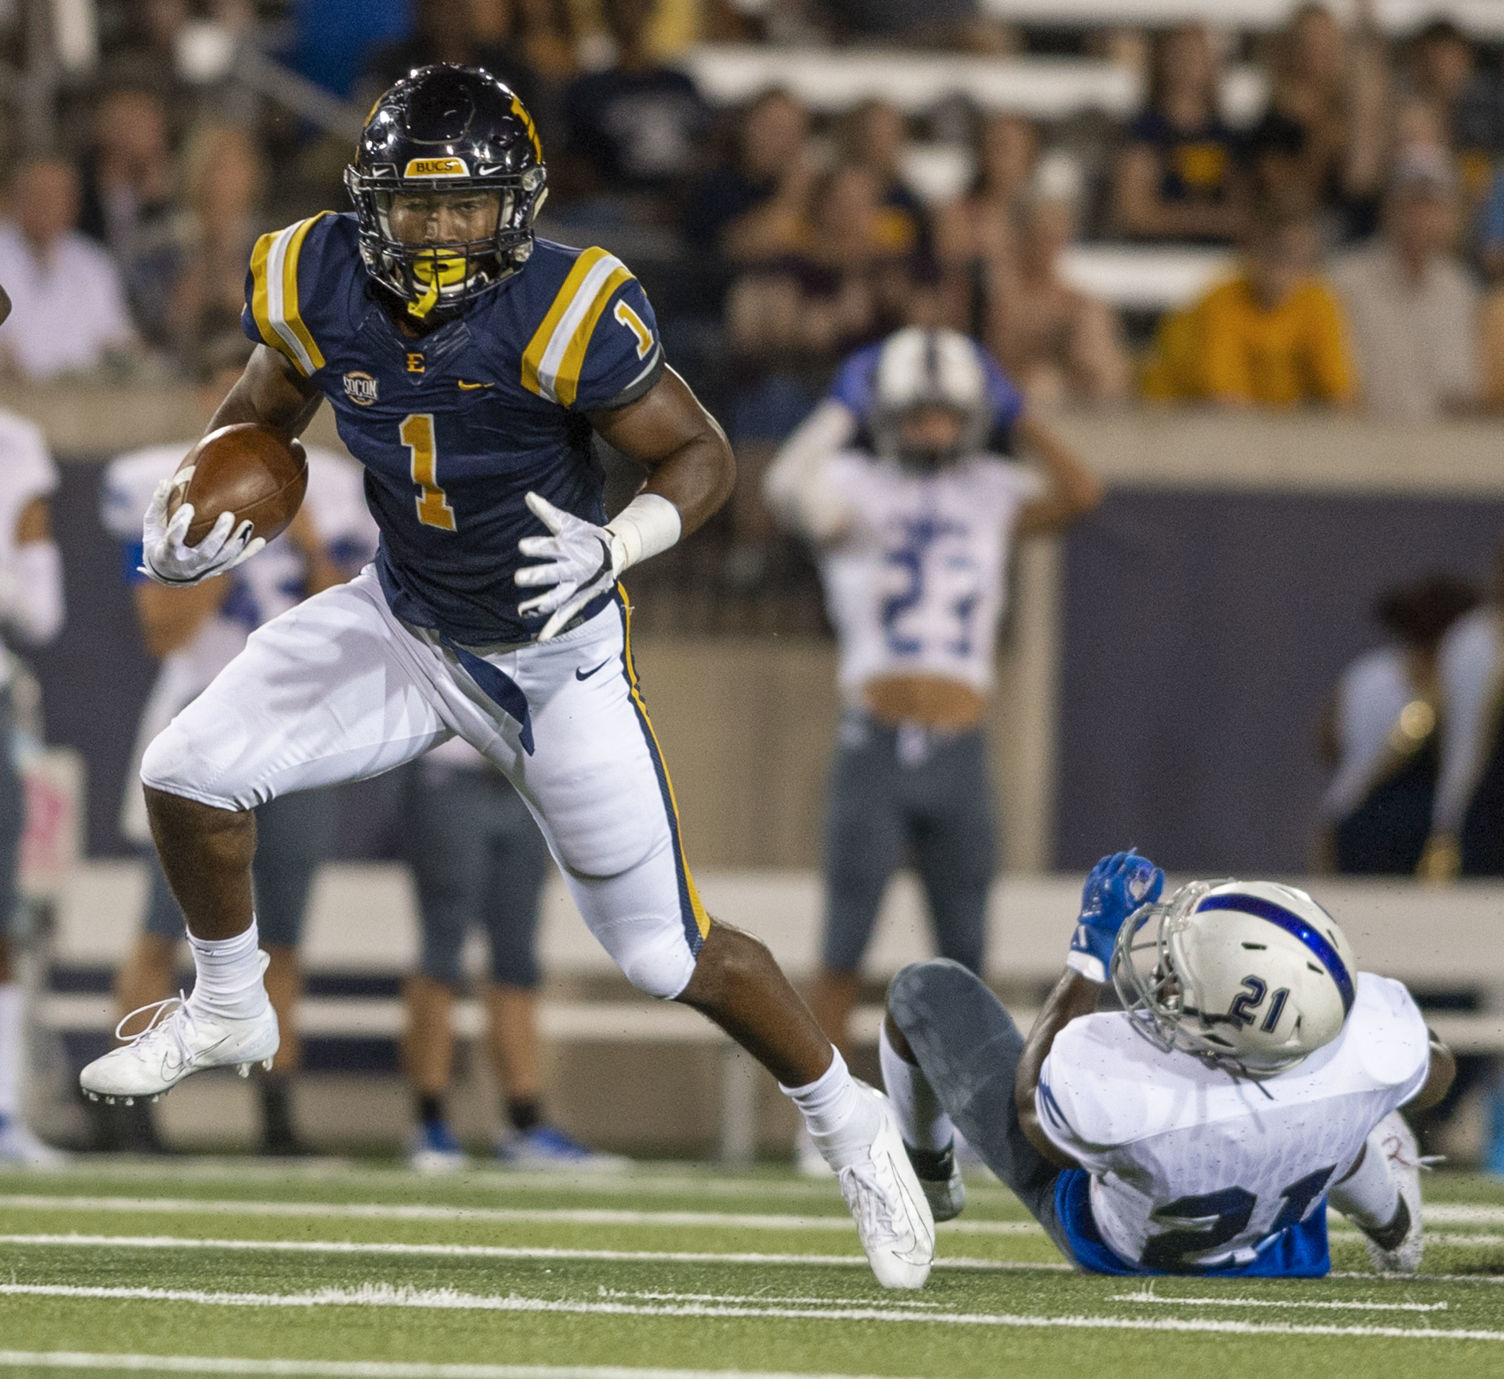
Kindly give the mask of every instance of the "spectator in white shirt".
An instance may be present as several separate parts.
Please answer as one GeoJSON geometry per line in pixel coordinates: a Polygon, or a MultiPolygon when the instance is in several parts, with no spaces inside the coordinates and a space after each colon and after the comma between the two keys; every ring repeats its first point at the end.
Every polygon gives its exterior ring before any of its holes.
{"type": "Polygon", "coordinates": [[[110,354],[127,350],[135,343],[135,333],[128,314],[118,272],[108,253],[78,233],[79,189],[76,170],[62,158],[40,158],[23,161],[13,177],[10,200],[13,218],[0,224],[0,280],[6,284],[13,301],[13,313],[0,329],[0,367],[31,380],[93,370],[106,362],[110,354]]]}
{"type": "Polygon", "coordinates": [[[1439,149],[1413,148],[1402,155],[1395,168],[1386,203],[1383,233],[1337,262],[1330,275],[1347,315],[1365,409],[1372,415],[1396,422],[1421,423],[1478,405],[1480,388],[1479,291],[1452,247],[1456,232],[1457,184],[1450,162],[1439,149]]]}

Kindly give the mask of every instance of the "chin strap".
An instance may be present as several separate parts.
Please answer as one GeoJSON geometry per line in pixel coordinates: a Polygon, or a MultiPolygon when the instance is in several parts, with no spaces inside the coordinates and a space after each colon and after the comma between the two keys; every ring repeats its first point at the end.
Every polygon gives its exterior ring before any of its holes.
{"type": "Polygon", "coordinates": [[[426,317],[439,302],[441,288],[459,285],[465,279],[466,259],[463,255],[435,253],[421,257],[413,263],[412,272],[414,280],[424,289],[418,299],[407,304],[407,312],[420,320],[426,317]]]}

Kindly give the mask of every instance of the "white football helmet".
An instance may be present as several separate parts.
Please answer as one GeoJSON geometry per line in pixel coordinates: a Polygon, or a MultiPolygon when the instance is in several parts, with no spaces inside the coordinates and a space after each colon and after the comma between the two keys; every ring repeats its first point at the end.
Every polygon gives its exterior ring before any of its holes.
{"type": "Polygon", "coordinates": [[[928,468],[982,448],[995,420],[987,375],[978,347],[969,337],[950,329],[913,327],[906,327],[889,336],[880,349],[874,379],[873,400],[868,420],[880,456],[928,468]],[[956,413],[963,422],[956,446],[944,454],[913,455],[901,440],[901,423],[906,413],[922,407],[937,407],[956,413]]]}
{"type": "Polygon", "coordinates": [[[1286,1070],[1337,1036],[1354,1001],[1356,974],[1351,946],[1335,920],[1304,891],[1276,883],[1226,880],[1188,883],[1162,903],[1141,908],[1120,929],[1113,961],[1113,983],[1136,1028],[1163,1050],[1182,1049],[1241,1074],[1259,1077],[1286,1070]]]}

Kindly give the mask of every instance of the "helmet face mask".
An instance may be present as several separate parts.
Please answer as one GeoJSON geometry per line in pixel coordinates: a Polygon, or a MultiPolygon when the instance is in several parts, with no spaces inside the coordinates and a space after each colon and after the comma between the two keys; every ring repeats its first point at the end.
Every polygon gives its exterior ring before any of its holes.
{"type": "Polygon", "coordinates": [[[510,89],[481,69],[439,65],[420,69],[396,84],[377,102],[361,136],[354,162],[346,168],[345,183],[357,213],[361,257],[372,279],[404,302],[413,319],[432,322],[451,315],[514,273],[532,255],[534,219],[546,196],[546,172],[532,119],[510,89]]]}
{"type": "Polygon", "coordinates": [[[1273,883],[1226,881],[1190,882],[1160,904],[1142,907],[1120,929],[1112,966],[1113,983],[1134,1027],[1160,1049],[1184,1051],[1240,1076],[1265,1077],[1291,1068],[1340,1034],[1354,997],[1354,970],[1350,946],[1334,920],[1305,892],[1273,883]]]}

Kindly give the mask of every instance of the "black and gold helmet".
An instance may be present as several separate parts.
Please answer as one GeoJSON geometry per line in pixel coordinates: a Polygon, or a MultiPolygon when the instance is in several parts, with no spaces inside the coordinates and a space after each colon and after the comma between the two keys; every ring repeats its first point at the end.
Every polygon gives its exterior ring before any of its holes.
{"type": "Polygon", "coordinates": [[[394,84],[375,104],[360,137],[354,161],[346,168],[345,183],[356,209],[361,255],[371,277],[403,301],[412,316],[423,321],[473,300],[515,272],[532,255],[534,218],[547,192],[540,140],[530,114],[509,87],[482,69],[440,63],[421,68],[394,84]],[[472,197],[478,192],[500,192],[494,229],[481,238],[411,244],[393,234],[390,211],[398,193],[472,197]]]}

